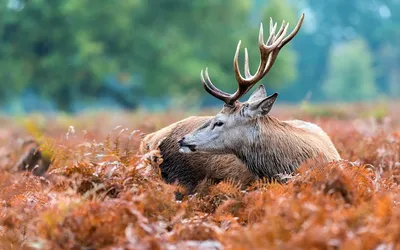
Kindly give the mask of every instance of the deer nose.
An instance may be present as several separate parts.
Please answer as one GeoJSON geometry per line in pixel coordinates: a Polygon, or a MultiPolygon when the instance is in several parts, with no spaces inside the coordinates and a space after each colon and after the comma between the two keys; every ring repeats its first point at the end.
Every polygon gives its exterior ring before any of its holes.
{"type": "Polygon", "coordinates": [[[178,142],[179,145],[182,146],[183,142],[185,138],[186,137],[182,137],[178,142]]]}

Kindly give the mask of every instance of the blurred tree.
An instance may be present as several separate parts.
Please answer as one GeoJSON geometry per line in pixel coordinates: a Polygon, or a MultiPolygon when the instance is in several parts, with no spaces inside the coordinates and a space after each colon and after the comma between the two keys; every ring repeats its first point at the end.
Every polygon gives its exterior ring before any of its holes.
{"type": "Polygon", "coordinates": [[[377,96],[377,90],[375,84],[375,74],[372,63],[373,55],[363,39],[356,39],[331,49],[329,57],[327,78],[324,84],[323,89],[327,98],[332,100],[353,101],[367,100],[377,96]]]}
{"type": "Polygon", "coordinates": [[[380,73],[380,77],[384,80],[384,91],[389,93],[390,96],[400,98],[400,22],[400,1],[396,0],[390,0],[383,3],[379,8],[379,12],[382,17],[381,27],[377,30],[376,39],[379,44],[376,54],[378,69],[380,73]]]}
{"type": "MultiPolygon", "coordinates": [[[[284,19],[290,22],[290,31],[300,16],[299,10],[306,13],[305,22],[299,34],[282,51],[270,73],[263,81],[269,88],[288,87],[280,90],[282,100],[301,100],[310,89],[314,100],[324,98],[324,91],[321,87],[332,67],[328,64],[329,53],[335,45],[350,41],[357,37],[364,39],[373,54],[371,60],[375,70],[377,89],[382,92],[400,96],[400,46],[400,2],[396,0],[353,1],[337,0],[271,0],[267,1],[215,0],[192,1],[180,0],[127,0],[123,2],[78,0],[61,1],[27,0],[8,0],[0,3],[0,42],[0,101],[5,102],[10,96],[37,94],[40,98],[54,100],[58,107],[64,110],[73,110],[77,103],[97,102],[104,97],[117,100],[124,107],[132,108],[145,97],[152,100],[167,98],[172,94],[176,98],[185,97],[173,103],[196,103],[204,96],[208,102],[217,102],[202,89],[199,76],[200,70],[209,67],[210,76],[217,86],[227,91],[235,91],[236,83],[233,75],[232,60],[238,40],[242,40],[243,47],[249,47],[251,70],[255,71],[258,64],[257,34],[260,20],[267,29],[270,16],[279,23],[284,19]],[[295,81],[295,85],[288,84],[295,81]]],[[[243,48],[240,57],[240,64],[243,71],[243,48]]]]}
{"type": "Polygon", "coordinates": [[[125,76],[121,83],[130,81],[130,72],[134,72],[135,64],[128,59],[133,56],[131,46],[135,38],[132,34],[133,20],[130,15],[140,6],[141,0],[129,0],[117,4],[107,1],[97,1],[96,4],[89,0],[53,1],[31,0],[33,1],[20,1],[23,7],[16,9],[10,8],[2,4],[0,12],[3,18],[2,27],[2,45],[0,55],[0,60],[5,67],[0,67],[0,87],[4,89],[4,85],[15,86],[12,90],[17,93],[23,88],[29,88],[43,97],[53,99],[61,110],[68,110],[73,101],[88,98],[94,99],[101,90],[105,77],[112,73],[116,77],[125,76]]]}
{"type": "Polygon", "coordinates": [[[398,86],[399,76],[395,73],[400,71],[400,65],[396,62],[400,61],[399,33],[400,27],[400,1],[396,0],[376,0],[372,1],[356,0],[352,1],[342,0],[293,0],[290,2],[306,13],[305,24],[300,35],[296,39],[294,44],[296,49],[298,49],[299,67],[301,73],[295,84],[290,86],[284,93],[283,98],[288,97],[294,100],[299,100],[305,96],[308,91],[313,91],[313,100],[323,100],[324,96],[320,91],[328,69],[328,59],[330,48],[336,44],[352,40],[357,37],[362,37],[368,45],[371,50],[373,59],[373,64],[376,69],[376,81],[378,89],[382,92],[388,93],[398,86]]]}
{"type": "MultiPolygon", "coordinates": [[[[199,74],[201,68],[210,67],[210,73],[217,84],[234,88],[229,82],[233,80],[232,60],[237,40],[247,35],[246,31],[250,3],[239,0],[229,1],[222,1],[207,0],[203,1],[165,0],[129,0],[117,3],[102,0],[95,2],[87,0],[53,1],[32,0],[28,1],[13,0],[12,6],[2,3],[0,13],[4,18],[1,24],[3,45],[0,54],[1,67],[0,72],[1,88],[5,89],[8,83],[10,93],[19,94],[23,88],[30,88],[44,97],[53,99],[61,109],[68,110],[74,101],[95,100],[103,92],[114,95],[105,81],[110,75],[129,86],[135,84],[143,86],[147,93],[154,96],[185,93],[189,90],[195,90],[193,97],[206,94],[201,86],[199,74]]],[[[135,101],[138,95],[132,95],[131,101],[135,101]]],[[[115,95],[117,99],[121,92],[116,91],[115,95]]]]}
{"type": "Polygon", "coordinates": [[[144,3],[140,12],[136,14],[139,20],[135,29],[141,36],[137,43],[141,48],[137,50],[136,59],[142,63],[141,71],[147,92],[154,96],[172,94],[176,99],[191,92],[190,96],[184,96],[186,100],[198,103],[200,96],[208,96],[200,82],[200,70],[208,67],[211,78],[216,85],[227,90],[233,90],[236,86],[233,73],[232,61],[238,40],[245,38],[248,34],[246,30],[249,13],[250,2],[238,0],[227,1],[223,0],[218,1],[212,0],[195,1],[177,0],[149,0],[144,3]]]}

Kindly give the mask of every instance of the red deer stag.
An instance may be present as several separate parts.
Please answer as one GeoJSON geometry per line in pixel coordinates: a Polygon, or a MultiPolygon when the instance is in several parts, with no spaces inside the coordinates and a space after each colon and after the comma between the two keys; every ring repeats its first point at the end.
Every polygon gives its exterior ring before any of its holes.
{"type": "MultiPolygon", "coordinates": [[[[196,187],[202,180],[207,179],[217,182],[223,180],[232,179],[241,183],[243,188],[256,179],[256,178],[246,167],[241,160],[236,157],[235,152],[222,154],[208,154],[193,152],[190,154],[184,154],[179,152],[180,148],[177,141],[185,135],[194,131],[208,131],[210,126],[217,127],[221,124],[215,125],[216,119],[211,116],[196,116],[187,118],[146,136],[142,141],[140,151],[142,153],[159,148],[164,161],[160,166],[162,176],[167,183],[177,182],[186,187],[189,192],[194,192],[196,187]]],[[[267,73],[272,66],[282,47],[290,41],[298,33],[303,21],[304,15],[302,15],[294,30],[286,37],[288,26],[283,20],[280,30],[275,34],[277,23],[273,24],[272,18],[270,24],[270,34],[266,43],[264,43],[262,24],[260,27],[259,36],[259,47],[261,55],[261,62],[259,68],[260,73],[258,77],[267,73]]],[[[237,100],[248,91],[250,87],[246,89],[240,88],[241,92],[235,95],[235,107],[249,106],[250,104],[263,101],[266,97],[265,88],[261,85],[256,89],[247,102],[241,103],[237,100]]],[[[186,144],[186,139],[181,144],[183,150],[195,151],[195,147],[201,151],[203,149],[192,142],[186,144]]],[[[207,84],[206,90],[213,95],[228,96],[225,93],[215,88],[213,85],[207,84]]],[[[235,56],[234,64],[235,72],[238,72],[237,67],[238,51],[235,56]]],[[[251,83],[251,87],[260,79],[252,78],[251,83]]],[[[208,145],[212,146],[207,150],[213,153],[212,145],[208,145]]],[[[245,76],[249,75],[247,67],[245,76]]],[[[235,108],[231,107],[232,115],[235,108]]],[[[224,114],[229,108],[224,108],[224,114]]],[[[207,71],[206,76],[209,80],[207,71]]],[[[246,61],[247,59],[247,50],[246,52],[246,61]]]]}
{"type": "MultiPolygon", "coordinates": [[[[297,167],[308,159],[316,157],[320,157],[327,162],[341,159],[329,136],[321,128],[314,124],[298,120],[281,121],[269,115],[271,109],[277,98],[277,93],[263,98],[242,103],[238,102],[239,98],[245,94],[260,80],[268,73],[275,61],[280,50],[292,37],[283,38],[282,34],[286,32],[287,26],[278,32],[277,37],[272,44],[269,39],[265,45],[260,34],[259,48],[260,46],[261,59],[256,73],[252,76],[249,70],[247,48],[245,52],[244,77],[240,73],[238,62],[240,47],[240,41],[237,47],[234,59],[234,70],[236,79],[238,83],[238,88],[234,94],[229,94],[216,88],[211,81],[206,68],[205,77],[202,70],[201,75],[202,84],[208,93],[224,102],[222,110],[214,117],[202,126],[184,136],[178,143],[180,147],[180,151],[184,153],[203,152],[214,154],[232,154],[239,158],[248,168],[251,173],[260,178],[264,177],[279,180],[278,175],[293,173],[297,167]]],[[[297,31],[302,22],[299,22],[294,32],[297,31]]]]}

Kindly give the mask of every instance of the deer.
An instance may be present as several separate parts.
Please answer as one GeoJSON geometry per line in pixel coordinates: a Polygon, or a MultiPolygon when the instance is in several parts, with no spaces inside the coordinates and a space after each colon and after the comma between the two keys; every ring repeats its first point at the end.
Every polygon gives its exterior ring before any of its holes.
{"type": "MultiPolygon", "coordinates": [[[[229,153],[228,149],[222,150],[222,144],[220,150],[212,151],[211,141],[208,140],[209,148],[198,145],[195,140],[187,140],[192,137],[186,134],[192,133],[197,139],[197,131],[203,131],[211,126],[217,127],[222,124],[215,125],[217,119],[213,116],[191,116],[145,136],[142,140],[139,152],[143,154],[149,151],[159,149],[163,160],[160,166],[162,178],[168,183],[172,183],[177,182],[185,187],[189,193],[195,192],[198,184],[207,179],[217,183],[221,181],[230,179],[240,184],[243,189],[259,178],[246,165],[246,161],[242,160],[240,155],[238,155],[233,151],[229,153]]],[[[304,15],[302,15],[296,26],[290,34],[286,36],[288,25],[283,21],[279,31],[275,33],[277,26],[270,18],[270,34],[266,44],[263,41],[263,28],[262,24],[260,25],[259,36],[259,46],[261,54],[261,62],[259,68],[259,75],[266,73],[272,66],[279,52],[299,31],[304,19],[304,15]],[[261,73],[260,69],[264,69],[261,73]]],[[[267,94],[263,85],[260,85],[251,95],[246,102],[241,103],[238,99],[250,90],[250,86],[245,91],[242,87],[239,93],[231,100],[236,99],[234,103],[236,107],[249,106],[251,103],[260,102],[266,98],[267,94]]],[[[201,79],[206,91],[213,95],[215,94],[223,96],[228,95],[223,92],[210,85],[205,85],[203,74],[201,71],[201,79]]],[[[234,60],[234,68],[237,73],[237,56],[240,40],[234,60]]],[[[232,105],[225,105],[223,114],[227,112],[232,105]]],[[[207,68],[206,68],[206,76],[209,80],[207,68]]],[[[246,48],[246,61],[248,58],[246,48]]],[[[254,77],[252,84],[256,82],[254,77]]],[[[246,76],[248,71],[247,67],[246,76]]]]}
{"type": "MultiPolygon", "coordinates": [[[[240,72],[238,60],[240,49],[240,40],[237,46],[234,58],[234,72],[238,87],[232,95],[217,88],[212,82],[208,73],[208,69],[202,70],[200,74],[202,84],[207,92],[224,103],[221,111],[201,126],[184,136],[177,142],[181,153],[189,155],[193,153],[209,153],[217,155],[233,154],[242,161],[253,175],[259,178],[266,178],[272,180],[282,181],[282,175],[292,174],[302,164],[308,160],[318,158],[323,162],[337,161],[341,159],[339,154],[328,135],[318,125],[299,120],[282,121],[269,114],[278,96],[277,93],[243,103],[237,101],[269,72],[283,46],[292,38],[293,32],[297,32],[304,17],[304,13],[295,29],[288,37],[283,37],[287,30],[288,24],[283,23],[276,36],[272,31],[268,41],[264,44],[261,25],[259,39],[260,61],[257,70],[253,76],[250,71],[247,48],[245,48],[244,77],[240,72]]],[[[275,26],[269,29],[275,31],[275,26]]]]}
{"type": "MultiPolygon", "coordinates": [[[[212,183],[218,183],[224,180],[229,180],[243,188],[247,187],[256,180],[243,163],[235,156],[231,154],[223,155],[216,155],[210,154],[206,157],[200,153],[194,153],[190,155],[179,153],[179,147],[176,142],[186,134],[192,131],[198,127],[211,120],[214,116],[192,116],[174,123],[155,132],[145,135],[140,144],[139,153],[144,155],[148,152],[155,150],[159,150],[163,159],[160,165],[161,177],[168,183],[177,183],[181,185],[191,194],[197,191],[197,186],[204,181],[208,180],[212,183]]],[[[266,97],[266,91],[261,84],[260,87],[252,93],[249,100],[254,100],[266,97]]],[[[153,162],[158,161],[153,158],[153,162]]]]}

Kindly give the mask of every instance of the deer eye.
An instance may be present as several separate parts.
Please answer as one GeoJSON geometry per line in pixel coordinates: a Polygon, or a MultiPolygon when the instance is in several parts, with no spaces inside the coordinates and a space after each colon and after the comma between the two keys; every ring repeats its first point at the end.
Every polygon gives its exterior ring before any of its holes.
{"type": "Polygon", "coordinates": [[[215,127],[219,127],[223,125],[224,123],[222,121],[218,121],[214,123],[213,128],[214,130],[215,127]]]}

